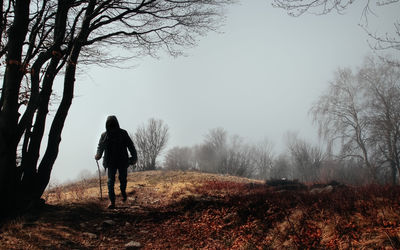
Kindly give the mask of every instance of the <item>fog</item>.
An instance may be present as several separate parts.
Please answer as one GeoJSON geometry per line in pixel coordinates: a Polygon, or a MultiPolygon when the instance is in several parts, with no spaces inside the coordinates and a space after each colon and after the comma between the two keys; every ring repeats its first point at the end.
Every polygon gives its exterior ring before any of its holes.
{"type": "MultiPolygon", "coordinates": [[[[291,130],[312,142],[318,143],[317,130],[308,114],[311,106],[333,78],[333,72],[339,67],[357,67],[361,65],[364,57],[373,53],[388,53],[398,57],[392,50],[374,52],[370,47],[375,43],[361,26],[366,24],[362,16],[363,2],[354,5],[342,14],[333,13],[323,16],[306,15],[296,18],[288,16],[283,10],[274,8],[265,0],[239,1],[227,9],[226,20],[219,33],[211,33],[199,39],[197,47],[184,49],[185,56],[174,58],[161,53],[158,58],[139,58],[113,67],[84,67],[76,79],[76,94],[62,136],[59,155],[52,173],[52,182],[63,182],[77,178],[84,170],[95,171],[97,167],[94,158],[95,150],[107,116],[112,114],[118,117],[121,127],[132,133],[150,118],[162,119],[169,127],[170,137],[168,148],[176,146],[190,146],[201,143],[210,129],[221,127],[231,134],[236,134],[252,142],[260,141],[266,138],[274,144],[274,151],[278,153],[285,150],[285,134],[291,130]]],[[[393,21],[400,12],[400,6],[396,4],[389,8],[381,9],[369,17],[367,31],[383,35],[394,30],[393,21]]]]}

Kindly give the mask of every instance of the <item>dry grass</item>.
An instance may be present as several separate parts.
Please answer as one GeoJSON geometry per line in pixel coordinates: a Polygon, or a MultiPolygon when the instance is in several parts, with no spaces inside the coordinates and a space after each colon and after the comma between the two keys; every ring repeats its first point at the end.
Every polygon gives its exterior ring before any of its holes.
{"type": "MultiPolygon", "coordinates": [[[[48,205],[42,211],[34,212],[7,222],[0,229],[0,249],[125,249],[128,242],[135,241],[140,243],[144,249],[192,249],[196,248],[219,249],[400,249],[400,187],[372,187],[358,188],[342,187],[327,194],[311,194],[307,191],[275,191],[259,181],[236,177],[191,172],[171,171],[150,171],[129,174],[127,191],[129,196],[127,203],[118,202],[115,210],[106,210],[107,199],[99,200],[98,180],[86,180],[71,185],[54,187],[45,194],[48,205]],[[112,220],[113,225],[107,225],[106,220],[112,220]]],[[[103,196],[106,196],[106,180],[104,176],[103,181],[103,196]]]]}
{"type": "MultiPolygon", "coordinates": [[[[145,171],[143,172],[136,172],[128,174],[127,194],[135,194],[136,197],[141,195],[141,193],[152,193],[154,197],[146,197],[150,200],[162,200],[168,203],[174,202],[190,195],[196,195],[196,188],[201,187],[205,181],[222,181],[238,183],[262,183],[264,182],[250,179],[232,176],[203,173],[197,172],[175,171],[145,171]]],[[[99,178],[84,180],[71,184],[63,186],[59,185],[51,188],[45,192],[44,197],[47,203],[52,205],[74,202],[79,202],[95,200],[100,198],[99,178]]],[[[103,198],[107,199],[107,177],[102,175],[102,190],[103,198]]],[[[116,176],[115,192],[118,197],[120,194],[118,178],[116,176]]]]}

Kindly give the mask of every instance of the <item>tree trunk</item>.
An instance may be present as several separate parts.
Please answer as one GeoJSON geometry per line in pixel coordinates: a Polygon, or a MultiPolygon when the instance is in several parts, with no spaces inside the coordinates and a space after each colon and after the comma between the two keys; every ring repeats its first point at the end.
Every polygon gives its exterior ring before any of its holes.
{"type": "Polygon", "coordinates": [[[39,199],[45,190],[49,182],[52,169],[59,152],[59,145],[61,141],[61,133],[63,129],[67,115],[73,99],[74,87],[76,70],[76,66],[83,44],[87,40],[89,33],[89,27],[91,20],[90,18],[93,12],[97,0],[90,0],[83,20],[82,27],[78,36],[74,41],[72,49],[67,63],[64,81],[63,97],[55,116],[50,129],[48,142],[46,150],[42,160],[38,168],[38,176],[35,191],[36,198],[39,199]]]}
{"type": "Polygon", "coordinates": [[[16,152],[18,143],[16,139],[17,134],[16,129],[18,121],[18,99],[21,80],[24,74],[23,69],[25,68],[21,65],[22,51],[23,43],[28,30],[29,18],[29,11],[30,1],[26,0],[17,0],[15,3],[15,11],[13,23],[8,32],[8,45],[6,60],[6,69],[3,80],[3,87],[1,100],[0,123],[0,194],[2,200],[0,208],[0,212],[5,212],[9,211],[15,207],[17,198],[16,171],[16,152]]]}
{"type": "Polygon", "coordinates": [[[24,153],[22,160],[21,166],[23,173],[23,177],[21,181],[21,186],[25,200],[29,202],[35,202],[36,198],[35,192],[37,183],[37,167],[42,140],[44,134],[50,99],[52,92],[52,88],[54,81],[59,69],[59,64],[62,58],[62,55],[60,47],[63,41],[65,34],[65,30],[67,23],[67,18],[69,6],[69,1],[59,1],[57,8],[56,21],[56,25],[54,31],[54,45],[44,53],[40,54],[34,65],[32,77],[32,86],[36,88],[39,79],[38,77],[38,73],[44,63],[51,58],[50,62],[46,69],[41,90],[36,103],[28,103],[28,106],[23,118],[21,120],[20,125],[19,136],[24,128],[26,133],[30,133],[30,129],[28,126],[32,124],[32,120],[34,113],[33,109],[37,107],[37,111],[32,132],[27,139],[29,141],[27,149],[24,153]]]}
{"type": "Polygon", "coordinates": [[[27,128],[31,129],[30,128],[33,122],[33,117],[37,108],[39,95],[40,72],[42,68],[46,61],[47,61],[51,58],[51,54],[48,50],[48,52],[40,54],[37,59],[32,66],[31,73],[31,91],[29,101],[27,105],[26,109],[18,125],[17,131],[18,141],[22,136],[27,128]]]}
{"type": "Polygon", "coordinates": [[[391,162],[391,167],[392,175],[391,173],[392,181],[392,185],[396,185],[397,177],[396,178],[397,172],[397,168],[396,164],[392,161],[391,162]]]}
{"type": "Polygon", "coordinates": [[[39,104],[37,112],[33,131],[30,140],[28,150],[24,156],[22,160],[21,166],[24,172],[22,183],[22,187],[24,191],[24,194],[28,196],[27,199],[31,200],[30,194],[29,194],[32,190],[32,186],[35,185],[36,172],[36,168],[39,157],[40,146],[43,138],[50,99],[52,91],[52,88],[57,68],[59,62],[59,58],[53,57],[47,69],[44,79],[41,93],[39,99],[39,104]]]}
{"type": "Polygon", "coordinates": [[[38,169],[38,183],[36,184],[37,188],[37,198],[40,198],[49,182],[52,169],[55,161],[58,155],[59,149],[59,145],[61,141],[61,133],[63,129],[68,112],[72,102],[74,89],[75,77],[76,65],[72,63],[69,63],[66,70],[64,82],[64,87],[62,100],[52,123],[51,128],[49,134],[48,144],[45,153],[41,162],[38,169]]]}

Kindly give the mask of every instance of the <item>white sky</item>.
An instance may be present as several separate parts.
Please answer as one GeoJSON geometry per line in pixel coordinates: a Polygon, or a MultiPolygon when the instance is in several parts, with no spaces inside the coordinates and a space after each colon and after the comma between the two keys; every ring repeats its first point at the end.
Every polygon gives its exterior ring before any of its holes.
{"type": "MultiPolygon", "coordinates": [[[[222,34],[210,33],[199,40],[199,44],[195,48],[186,50],[187,57],[173,58],[165,55],[159,59],[145,58],[128,63],[136,66],[131,69],[123,69],[91,67],[83,74],[77,76],[75,95],[62,136],[59,156],[53,169],[52,182],[63,182],[74,179],[84,170],[95,171],[97,167],[93,158],[101,132],[105,130],[104,126],[106,117],[111,114],[116,115],[122,128],[133,134],[137,128],[151,118],[161,119],[169,126],[170,132],[169,148],[176,146],[191,146],[201,143],[205,134],[212,128],[222,127],[231,135],[239,135],[249,141],[256,142],[266,138],[275,144],[275,153],[285,150],[284,135],[289,131],[299,132],[299,136],[317,144],[317,127],[313,125],[308,111],[333,77],[333,72],[339,67],[355,67],[360,66],[365,56],[371,53],[366,32],[358,25],[361,21],[362,1],[351,7],[342,15],[334,13],[323,16],[305,15],[298,18],[289,17],[282,9],[274,9],[267,0],[247,0],[228,7],[226,24],[221,29],[222,34]]],[[[394,31],[393,22],[400,12],[400,4],[396,3],[385,9],[381,9],[369,19],[369,28],[372,33],[394,31]]]]}

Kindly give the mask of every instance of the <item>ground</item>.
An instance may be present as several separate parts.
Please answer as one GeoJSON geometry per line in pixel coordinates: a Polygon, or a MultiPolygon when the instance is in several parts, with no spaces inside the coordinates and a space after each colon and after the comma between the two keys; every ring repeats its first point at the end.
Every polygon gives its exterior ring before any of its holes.
{"type": "Polygon", "coordinates": [[[385,186],[352,187],[337,185],[332,188],[313,188],[309,186],[305,188],[289,188],[267,185],[262,181],[236,177],[193,172],[171,171],[151,171],[130,173],[128,180],[128,201],[124,203],[118,199],[116,209],[107,209],[105,177],[103,181],[103,199],[100,200],[98,179],[86,180],[66,186],[54,187],[45,193],[46,205],[41,209],[8,221],[0,227],[0,249],[9,249],[167,249],[299,249],[400,249],[400,187],[385,186]]]}

